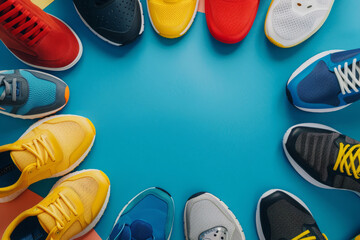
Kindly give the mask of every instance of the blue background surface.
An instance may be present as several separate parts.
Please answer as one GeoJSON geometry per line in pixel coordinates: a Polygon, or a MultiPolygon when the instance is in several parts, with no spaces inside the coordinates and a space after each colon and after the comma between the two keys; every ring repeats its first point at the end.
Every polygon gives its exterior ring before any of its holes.
{"type": "MultiPolygon", "coordinates": [[[[183,208],[187,198],[197,191],[208,191],[218,196],[230,207],[239,220],[248,239],[257,239],[255,224],[255,211],[258,198],[266,191],[272,188],[282,188],[301,197],[312,211],[322,230],[333,240],[349,239],[360,230],[359,216],[360,212],[360,198],[353,193],[333,190],[323,190],[311,185],[300,177],[289,164],[282,151],[281,142],[284,132],[295,123],[314,122],[326,124],[356,139],[360,139],[359,111],[360,103],[355,104],[342,111],[328,114],[313,114],[301,112],[290,105],[285,95],[285,83],[293,71],[308,58],[322,51],[333,49],[352,49],[360,46],[360,0],[336,1],[329,18],[321,30],[308,41],[292,49],[280,49],[268,42],[263,31],[265,16],[271,0],[262,0],[256,20],[250,33],[242,43],[229,46],[215,41],[208,32],[204,13],[198,14],[192,27],[183,38],[175,40],[162,39],[152,29],[145,8],[145,31],[142,37],[129,46],[119,48],[108,45],[90,32],[81,21],[77,15],[71,1],[54,1],[46,10],[67,22],[78,34],[84,44],[84,56],[72,70],[55,74],[67,82],[70,87],[70,102],[62,113],[83,115],[91,119],[97,128],[97,138],[93,150],[78,169],[98,168],[108,174],[112,183],[112,194],[108,208],[96,229],[102,238],[106,238],[119,211],[134,195],[146,188],[153,186],[163,187],[173,195],[176,206],[176,217],[172,240],[183,240],[183,208]]],[[[0,145],[15,141],[33,122],[0,116],[0,145]]],[[[1,45],[0,69],[28,68],[17,60],[1,45]]],[[[30,188],[44,197],[56,180],[52,179],[35,184],[30,188]]]]}

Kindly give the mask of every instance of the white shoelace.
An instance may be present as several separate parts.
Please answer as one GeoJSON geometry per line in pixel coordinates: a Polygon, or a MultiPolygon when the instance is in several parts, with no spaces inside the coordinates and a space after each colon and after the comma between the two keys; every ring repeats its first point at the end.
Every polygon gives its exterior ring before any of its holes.
{"type": "Polygon", "coordinates": [[[351,70],[347,62],[344,65],[343,69],[342,71],[342,66],[340,65],[334,69],[337,78],[343,95],[347,93],[351,93],[352,90],[356,92],[359,92],[360,84],[360,67],[357,63],[357,59],[355,58],[352,63],[351,68],[351,70]]]}

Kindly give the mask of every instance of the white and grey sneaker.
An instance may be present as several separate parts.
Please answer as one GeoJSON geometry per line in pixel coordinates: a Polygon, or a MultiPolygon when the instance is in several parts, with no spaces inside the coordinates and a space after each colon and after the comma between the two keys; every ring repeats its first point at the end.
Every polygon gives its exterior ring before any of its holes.
{"type": "Polygon", "coordinates": [[[241,226],[235,216],[223,202],[212,194],[203,192],[192,195],[187,201],[184,212],[184,229],[186,240],[246,240],[241,226]]]}

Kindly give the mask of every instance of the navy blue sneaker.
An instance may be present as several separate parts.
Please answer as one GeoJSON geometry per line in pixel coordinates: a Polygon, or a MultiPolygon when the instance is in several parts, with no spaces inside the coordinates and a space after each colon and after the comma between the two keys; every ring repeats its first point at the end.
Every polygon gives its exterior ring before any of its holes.
{"type": "Polygon", "coordinates": [[[339,110],[346,107],[352,103],[360,99],[360,49],[346,51],[334,50],[321,53],[308,60],[295,71],[290,78],[287,84],[287,95],[290,102],[296,107],[304,111],[313,112],[330,112],[339,110]]]}
{"type": "Polygon", "coordinates": [[[136,195],[123,209],[116,220],[113,228],[108,240],[169,240],[171,235],[174,219],[174,203],[170,194],[159,188],[150,188],[136,195]]]}
{"type": "Polygon", "coordinates": [[[115,46],[119,46],[127,44],[133,41],[144,32],[144,19],[142,6],[140,0],[73,0],[77,12],[84,23],[93,33],[103,40],[115,46]]]}
{"type": "Polygon", "coordinates": [[[41,118],[55,113],[63,108],[67,104],[69,97],[69,87],[61,80],[51,75],[37,71],[31,70],[9,70],[9,71],[0,71],[0,113],[17,118],[28,119],[41,118]]]}

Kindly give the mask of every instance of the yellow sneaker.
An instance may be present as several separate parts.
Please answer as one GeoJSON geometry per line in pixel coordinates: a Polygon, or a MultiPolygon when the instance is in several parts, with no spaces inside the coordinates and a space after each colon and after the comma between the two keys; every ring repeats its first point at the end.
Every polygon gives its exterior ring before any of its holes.
{"type": "Polygon", "coordinates": [[[58,181],[48,195],[38,204],[22,213],[12,221],[3,234],[2,240],[31,239],[41,239],[56,240],[61,239],[66,240],[81,237],[91,230],[98,223],[106,208],[110,194],[110,182],[107,176],[102,172],[98,170],[86,170],[75,172],[64,177],[58,181]]]}
{"type": "Polygon", "coordinates": [[[60,115],[43,119],[33,125],[14,143],[6,145],[0,147],[0,203],[11,201],[18,196],[30,185],[43,179],[65,175],[71,171],[82,162],[92,147],[95,137],[95,129],[92,123],[87,119],[83,117],[71,115],[60,115]]]}
{"type": "Polygon", "coordinates": [[[198,7],[198,0],[147,0],[147,3],[150,20],[155,31],[160,35],[166,38],[175,38],[180,37],[186,33],[192,24],[196,15],[198,7]]]}

